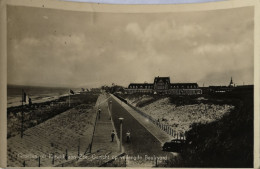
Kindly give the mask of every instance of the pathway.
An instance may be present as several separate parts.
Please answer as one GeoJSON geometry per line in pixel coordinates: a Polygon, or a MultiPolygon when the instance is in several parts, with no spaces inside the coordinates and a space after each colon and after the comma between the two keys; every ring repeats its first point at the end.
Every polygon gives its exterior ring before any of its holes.
{"type": "Polygon", "coordinates": [[[159,161],[168,160],[174,155],[171,153],[162,151],[162,144],[167,141],[171,140],[170,136],[165,133],[159,129],[142,116],[138,114],[128,106],[117,98],[113,96],[107,101],[112,101],[112,116],[117,133],[120,133],[120,122],[118,118],[124,118],[123,123],[123,146],[127,155],[127,167],[151,167],[155,165],[156,158],[162,159],[159,161]],[[126,132],[130,130],[131,136],[130,143],[126,143],[126,132]]]}
{"type": "Polygon", "coordinates": [[[173,138],[175,137],[171,136],[162,130],[148,119],[143,116],[137,112],[129,106],[123,102],[113,95],[112,94],[113,99],[114,99],[121,104],[122,107],[128,112],[141,124],[159,141],[160,141],[162,145],[166,142],[171,141],[169,140],[175,139],[173,138]]]}

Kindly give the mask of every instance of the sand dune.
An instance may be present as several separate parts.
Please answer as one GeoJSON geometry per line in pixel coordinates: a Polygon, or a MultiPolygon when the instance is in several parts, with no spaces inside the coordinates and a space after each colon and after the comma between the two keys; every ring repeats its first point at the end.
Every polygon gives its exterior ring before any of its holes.
{"type": "Polygon", "coordinates": [[[52,158],[51,153],[55,153],[56,156],[54,165],[65,162],[64,157],[67,148],[68,152],[68,155],[77,156],[78,152],[78,145],[80,145],[80,153],[84,153],[90,143],[91,135],[93,131],[93,125],[95,117],[94,114],[94,110],[90,109],[88,105],[81,105],[76,107],[58,115],[42,123],[25,131],[25,135],[23,139],[20,138],[20,135],[15,136],[8,139],[8,166],[13,166],[17,167],[19,166],[23,166],[23,162],[24,160],[27,166],[34,167],[38,167],[38,156],[41,156],[41,166],[52,166],[52,158]]]}
{"type": "MultiPolygon", "coordinates": [[[[205,103],[187,105],[177,106],[171,103],[169,97],[162,97],[161,99],[157,99],[146,105],[142,107],[139,107],[140,110],[157,120],[159,119],[160,123],[167,125],[169,125],[178,132],[184,132],[189,130],[192,123],[206,123],[214,121],[221,118],[225,114],[235,107],[234,106],[225,104],[226,105],[208,104],[203,104],[205,103]]],[[[127,101],[133,105],[138,107],[138,104],[153,100],[153,97],[146,95],[142,95],[144,96],[133,98],[128,98],[127,101]]],[[[197,99],[203,99],[202,97],[197,99]]]]}

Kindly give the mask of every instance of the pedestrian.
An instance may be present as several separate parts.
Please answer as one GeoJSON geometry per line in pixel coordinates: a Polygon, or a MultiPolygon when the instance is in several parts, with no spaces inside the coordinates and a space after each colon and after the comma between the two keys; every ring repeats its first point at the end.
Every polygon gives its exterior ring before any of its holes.
{"type": "Polygon", "coordinates": [[[32,101],[30,97],[29,98],[29,104],[30,108],[32,104],[32,101]]]}
{"type": "Polygon", "coordinates": [[[99,108],[98,113],[98,117],[100,120],[101,109],[99,108]]]}
{"type": "Polygon", "coordinates": [[[127,134],[126,132],[127,142],[126,140],[127,143],[130,142],[130,131],[128,130],[127,134]]]}
{"type": "Polygon", "coordinates": [[[111,142],[113,142],[115,134],[114,130],[112,130],[111,135],[111,142]]]}

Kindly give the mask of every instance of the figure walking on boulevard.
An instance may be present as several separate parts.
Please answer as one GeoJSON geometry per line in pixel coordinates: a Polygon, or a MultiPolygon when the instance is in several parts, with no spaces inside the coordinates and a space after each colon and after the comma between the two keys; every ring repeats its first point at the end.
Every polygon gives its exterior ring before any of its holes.
{"type": "Polygon", "coordinates": [[[111,142],[113,142],[115,134],[114,130],[112,130],[111,135],[111,142]]]}
{"type": "Polygon", "coordinates": [[[99,108],[98,113],[98,117],[100,120],[101,109],[99,108]]]}
{"type": "Polygon", "coordinates": [[[130,141],[130,131],[128,129],[128,132],[126,134],[126,138],[127,138],[126,142],[129,143],[130,141]]]}

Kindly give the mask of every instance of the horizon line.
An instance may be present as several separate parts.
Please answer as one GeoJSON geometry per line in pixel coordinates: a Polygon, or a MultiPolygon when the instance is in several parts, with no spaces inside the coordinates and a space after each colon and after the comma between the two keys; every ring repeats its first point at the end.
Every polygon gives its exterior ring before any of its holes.
{"type": "MultiPolygon", "coordinates": [[[[49,86],[33,85],[29,85],[13,84],[7,84],[7,88],[9,86],[19,86],[23,87],[21,86],[28,87],[36,87],[51,88],[58,88],[71,89],[69,88],[73,89],[82,88],[88,88],[86,87],[66,87],[62,86],[64,87],[60,86],[49,86]]],[[[217,86],[222,87],[220,86],[224,87],[222,86],[229,86],[227,85],[206,85],[202,86],[198,85],[200,87],[204,87],[217,86]]],[[[105,85],[102,85],[98,87],[89,87],[89,89],[94,88],[102,88],[100,87],[104,86],[112,87],[112,84],[111,86],[107,85],[103,84],[105,85]]],[[[237,85],[237,84],[234,86],[248,86],[253,85],[254,87],[254,84],[245,84],[237,85]]],[[[124,86],[125,85],[114,84],[117,86],[125,87],[128,88],[128,85],[124,86]]],[[[141,84],[145,84],[143,83],[138,83],[141,84]]],[[[129,84],[131,84],[130,82],[129,84]]]]}

